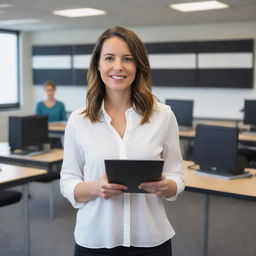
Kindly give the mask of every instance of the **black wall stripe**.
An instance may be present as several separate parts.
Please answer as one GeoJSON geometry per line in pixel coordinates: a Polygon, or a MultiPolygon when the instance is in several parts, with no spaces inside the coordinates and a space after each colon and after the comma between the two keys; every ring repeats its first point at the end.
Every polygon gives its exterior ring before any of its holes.
{"type": "Polygon", "coordinates": [[[252,52],[253,50],[253,40],[234,40],[230,41],[223,41],[203,42],[198,42],[197,45],[197,52],[200,53],[217,53],[236,52],[252,52]]]}
{"type": "Polygon", "coordinates": [[[196,44],[193,42],[174,42],[174,43],[167,42],[165,43],[146,43],[145,45],[149,54],[153,54],[174,53],[195,53],[196,51],[196,44]]]}
{"type": "Polygon", "coordinates": [[[73,46],[71,45],[66,45],[64,46],[37,46],[32,48],[32,52],[33,56],[42,55],[72,55],[73,49],[72,51],[73,46]]]}
{"type": "Polygon", "coordinates": [[[86,45],[75,45],[74,48],[74,54],[91,54],[94,48],[94,45],[92,44],[88,45],[90,44],[86,45]]]}
{"type": "Polygon", "coordinates": [[[73,84],[72,77],[72,70],[33,70],[33,83],[36,85],[41,85],[47,80],[49,80],[53,81],[59,85],[71,85],[73,84]]]}
{"type": "Polygon", "coordinates": [[[87,69],[74,69],[74,84],[77,85],[87,85],[87,69]]]}
{"type": "Polygon", "coordinates": [[[182,70],[180,69],[174,70],[170,70],[154,69],[151,71],[152,75],[152,85],[155,86],[160,86],[181,87],[194,87],[196,86],[195,81],[196,81],[195,76],[196,74],[194,69],[192,70],[186,69],[182,70]]]}
{"type": "Polygon", "coordinates": [[[251,69],[200,69],[202,70],[198,70],[198,82],[197,86],[200,87],[215,87],[222,88],[220,87],[231,88],[251,88],[251,87],[253,80],[253,75],[251,69]]]}
{"type": "Polygon", "coordinates": [[[247,40],[232,40],[212,41],[208,41],[186,42],[151,43],[146,43],[145,45],[149,54],[153,53],[155,54],[160,53],[158,54],[169,53],[205,53],[210,52],[208,53],[236,52],[253,52],[253,42],[252,38],[247,40]]]}

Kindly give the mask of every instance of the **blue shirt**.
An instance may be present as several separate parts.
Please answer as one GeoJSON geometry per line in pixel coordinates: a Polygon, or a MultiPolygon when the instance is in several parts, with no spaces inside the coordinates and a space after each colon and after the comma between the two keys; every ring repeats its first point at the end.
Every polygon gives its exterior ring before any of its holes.
{"type": "Polygon", "coordinates": [[[51,107],[47,107],[42,100],[41,102],[37,103],[36,110],[36,115],[47,115],[48,117],[48,121],[51,122],[65,121],[67,120],[65,107],[63,103],[59,101],[55,101],[57,102],[51,107]]]}

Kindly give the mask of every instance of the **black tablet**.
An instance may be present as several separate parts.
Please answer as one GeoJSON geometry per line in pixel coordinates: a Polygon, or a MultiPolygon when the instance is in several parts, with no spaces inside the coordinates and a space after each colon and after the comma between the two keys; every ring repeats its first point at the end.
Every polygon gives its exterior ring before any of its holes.
{"type": "Polygon", "coordinates": [[[137,187],[143,182],[152,181],[159,181],[161,178],[164,160],[130,160],[117,159],[113,160],[105,160],[106,173],[109,183],[122,184],[128,186],[128,189],[123,192],[136,193],[148,193],[144,190],[137,187]]]}

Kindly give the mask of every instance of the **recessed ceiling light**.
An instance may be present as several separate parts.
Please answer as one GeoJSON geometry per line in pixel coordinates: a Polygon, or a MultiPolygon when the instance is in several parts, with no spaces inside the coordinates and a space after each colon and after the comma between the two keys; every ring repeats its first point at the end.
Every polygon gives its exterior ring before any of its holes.
{"type": "Polygon", "coordinates": [[[13,6],[9,4],[0,4],[0,8],[4,8],[11,7],[13,6]]]}
{"type": "Polygon", "coordinates": [[[170,4],[169,7],[179,11],[184,12],[199,11],[217,9],[226,8],[230,7],[226,4],[218,1],[203,1],[199,2],[194,2],[184,3],[174,4],[170,4]]]}
{"type": "Polygon", "coordinates": [[[80,8],[78,9],[71,9],[61,10],[57,10],[53,12],[56,16],[57,15],[68,17],[76,17],[89,16],[102,15],[106,14],[106,11],[97,9],[89,8],[80,8]]]}
{"type": "Polygon", "coordinates": [[[27,24],[35,23],[39,23],[41,21],[37,19],[17,19],[15,20],[0,20],[0,25],[7,25],[5,26],[12,25],[27,24]]]}

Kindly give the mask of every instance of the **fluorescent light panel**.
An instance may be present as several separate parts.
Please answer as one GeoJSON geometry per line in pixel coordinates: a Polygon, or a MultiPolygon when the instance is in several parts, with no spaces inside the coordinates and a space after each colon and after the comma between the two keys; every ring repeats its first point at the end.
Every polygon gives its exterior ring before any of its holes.
{"type": "Polygon", "coordinates": [[[8,4],[0,4],[0,8],[5,8],[12,7],[12,5],[8,4]]]}
{"type": "Polygon", "coordinates": [[[27,24],[37,23],[41,22],[40,20],[36,19],[17,19],[15,20],[0,20],[0,25],[12,25],[27,24]]]}
{"type": "Polygon", "coordinates": [[[181,3],[179,4],[170,4],[169,7],[182,12],[203,11],[206,10],[219,9],[226,8],[230,7],[226,4],[218,1],[202,1],[200,2],[181,3]]]}
{"type": "Polygon", "coordinates": [[[102,15],[106,14],[106,11],[97,9],[89,8],[81,8],[77,9],[71,9],[61,10],[57,10],[53,12],[56,16],[57,15],[68,17],[72,17],[71,18],[75,17],[92,16],[98,15],[102,15]]]}

